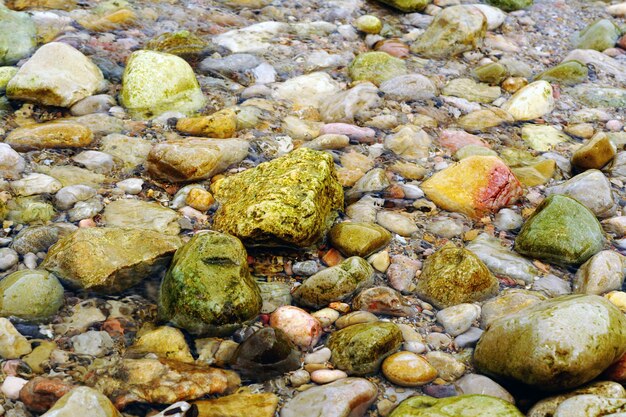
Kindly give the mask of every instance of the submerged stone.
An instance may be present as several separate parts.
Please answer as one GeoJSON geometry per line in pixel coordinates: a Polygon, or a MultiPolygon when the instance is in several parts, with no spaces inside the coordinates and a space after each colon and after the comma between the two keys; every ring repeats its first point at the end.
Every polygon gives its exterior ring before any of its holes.
{"type": "Polygon", "coordinates": [[[486,395],[474,394],[470,395],[462,395],[445,398],[435,398],[427,396],[414,396],[402,402],[390,415],[390,417],[479,417],[485,416],[494,417],[522,417],[524,416],[515,406],[508,402],[501,399],[486,395]]]}
{"type": "Polygon", "coordinates": [[[378,0],[390,6],[403,12],[408,12],[406,13],[422,11],[429,3],[429,0],[378,0]]]}
{"type": "Polygon", "coordinates": [[[578,61],[571,61],[564,62],[541,73],[534,77],[538,80],[544,80],[551,83],[566,85],[573,85],[581,83],[587,80],[589,70],[588,70],[587,66],[578,61]]]}
{"type": "Polygon", "coordinates": [[[387,230],[382,227],[372,223],[350,222],[345,222],[333,226],[329,234],[331,244],[347,256],[355,256],[366,257],[381,249],[389,243],[391,239],[391,235],[387,230]]]}
{"type": "Polygon", "coordinates": [[[31,17],[26,13],[13,11],[0,4],[0,26],[2,29],[0,32],[0,66],[5,65],[11,65],[16,63],[21,59],[29,55],[36,45],[36,27],[31,17]]]}
{"type": "Polygon", "coordinates": [[[0,317],[16,317],[29,321],[37,321],[44,320],[55,314],[63,304],[63,287],[55,276],[45,271],[39,270],[25,270],[15,272],[3,278],[0,282],[0,317]]]}
{"type": "Polygon", "coordinates": [[[621,32],[620,28],[615,23],[609,19],[602,19],[593,23],[584,29],[575,39],[575,48],[578,49],[603,51],[614,46],[620,36],[621,32]]]}
{"type": "Polygon", "coordinates": [[[384,52],[367,52],[359,55],[354,59],[348,68],[348,72],[353,81],[369,81],[377,85],[395,77],[407,74],[406,65],[403,60],[392,56],[384,52]]]}

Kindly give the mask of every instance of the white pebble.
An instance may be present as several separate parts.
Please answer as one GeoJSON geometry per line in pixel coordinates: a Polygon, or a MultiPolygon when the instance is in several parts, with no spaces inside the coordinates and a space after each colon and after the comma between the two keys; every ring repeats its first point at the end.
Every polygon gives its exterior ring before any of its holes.
{"type": "Polygon", "coordinates": [[[322,364],[330,360],[331,352],[329,348],[325,347],[309,354],[305,355],[304,362],[306,364],[322,364]]]}
{"type": "Polygon", "coordinates": [[[2,385],[1,391],[8,399],[15,400],[19,399],[19,394],[24,385],[29,381],[18,377],[11,376],[7,376],[2,385]]]}
{"type": "Polygon", "coordinates": [[[144,180],[137,178],[130,178],[116,183],[117,187],[124,191],[124,192],[128,194],[135,195],[139,194],[142,190],[144,180]]]}

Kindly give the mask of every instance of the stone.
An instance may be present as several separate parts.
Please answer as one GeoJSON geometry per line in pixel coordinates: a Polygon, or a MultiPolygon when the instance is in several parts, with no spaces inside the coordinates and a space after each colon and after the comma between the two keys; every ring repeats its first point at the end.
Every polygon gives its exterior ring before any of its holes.
{"type": "Polygon", "coordinates": [[[492,86],[482,83],[478,83],[472,79],[468,78],[457,78],[450,81],[442,90],[443,95],[458,97],[474,102],[485,103],[491,103],[501,96],[501,91],[499,86],[492,86]]]}
{"type": "Polygon", "coordinates": [[[552,149],[561,143],[565,143],[570,140],[568,136],[562,132],[551,126],[528,124],[522,125],[522,139],[533,149],[537,151],[546,152],[552,149]]]}
{"type": "Polygon", "coordinates": [[[513,203],[521,197],[522,193],[521,185],[507,166],[499,158],[492,156],[472,156],[462,160],[435,174],[421,184],[421,188],[429,199],[445,210],[459,212],[471,217],[477,218],[513,203]]]}
{"type": "Polygon", "coordinates": [[[125,172],[129,172],[145,162],[152,148],[152,144],[148,141],[144,139],[136,137],[131,137],[115,133],[106,136],[100,140],[101,150],[113,156],[117,167],[122,169],[125,172]]]}
{"type": "Polygon", "coordinates": [[[502,246],[499,239],[492,237],[485,233],[481,233],[478,237],[467,244],[466,248],[474,253],[489,269],[494,275],[507,277],[527,283],[531,283],[535,277],[539,275],[539,271],[529,260],[502,246]]]}
{"type": "Polygon", "coordinates": [[[437,376],[437,370],[423,357],[411,352],[404,351],[395,353],[385,359],[382,364],[382,373],[389,381],[397,385],[408,387],[422,386],[434,380],[437,376]]]}
{"type": "Polygon", "coordinates": [[[404,293],[408,292],[414,286],[414,282],[417,271],[421,269],[422,264],[418,261],[410,258],[404,255],[396,255],[392,257],[392,262],[386,272],[387,280],[392,288],[404,293]]]}
{"type": "Polygon", "coordinates": [[[384,52],[365,52],[357,56],[351,63],[348,68],[348,74],[353,81],[369,81],[376,85],[379,85],[384,82],[395,77],[407,74],[406,64],[400,59],[392,56],[384,52]]]}
{"type": "Polygon", "coordinates": [[[68,122],[49,122],[17,128],[10,132],[5,141],[8,144],[14,149],[22,152],[34,150],[53,149],[80,148],[88,146],[91,144],[94,138],[93,133],[90,129],[79,124],[68,122]]]}
{"type": "Polygon", "coordinates": [[[428,4],[428,0],[378,0],[383,3],[388,5],[396,9],[406,13],[422,11],[428,4]]]}
{"type": "Polygon", "coordinates": [[[277,281],[273,282],[267,282],[259,281],[258,283],[263,303],[261,313],[265,314],[274,312],[278,307],[290,305],[292,301],[291,292],[290,293],[291,286],[287,283],[277,281]]]}
{"type": "Polygon", "coordinates": [[[187,363],[193,363],[194,359],[192,355],[183,333],[178,329],[166,326],[162,326],[139,334],[137,338],[129,349],[129,352],[144,354],[151,353],[165,359],[169,359],[187,363]]]}
{"type": "Polygon", "coordinates": [[[431,138],[425,131],[418,127],[409,125],[401,128],[395,133],[386,137],[384,144],[385,148],[389,149],[394,153],[410,161],[417,161],[424,158],[427,158],[429,154],[429,148],[432,142],[431,138]]]}
{"type": "MultiPolygon", "coordinates": [[[[438,378],[447,382],[453,382],[461,377],[465,373],[466,369],[465,364],[450,354],[445,352],[433,350],[425,354],[426,359],[438,372],[438,378]]],[[[451,341],[449,337],[440,333],[431,333],[430,337],[426,341],[435,348],[443,348],[450,345],[451,341]],[[441,336],[439,337],[434,337],[432,336],[441,336]]]]}
{"type": "Polygon", "coordinates": [[[175,55],[147,50],[140,50],[132,53],[127,62],[122,81],[122,89],[120,95],[120,102],[134,117],[145,118],[157,116],[167,111],[174,110],[187,115],[197,111],[205,105],[205,100],[193,70],[185,60],[175,55]]]}
{"type": "Polygon", "coordinates": [[[579,171],[583,171],[589,169],[600,169],[612,160],[616,155],[616,148],[607,135],[601,132],[595,135],[591,139],[573,153],[571,160],[573,167],[579,171]]]}
{"type": "Polygon", "coordinates": [[[81,228],[64,237],[51,247],[41,267],[51,272],[72,287],[105,293],[113,293],[120,292],[133,286],[148,276],[163,270],[180,244],[180,238],[148,230],[117,228],[81,228]]]}
{"type": "Polygon", "coordinates": [[[12,245],[13,248],[18,254],[23,255],[30,252],[34,253],[41,252],[47,252],[49,247],[58,241],[61,235],[65,235],[72,231],[72,229],[67,230],[60,227],[46,226],[31,226],[33,227],[24,228],[15,238],[12,245]]]}
{"type": "Polygon", "coordinates": [[[97,190],[89,186],[83,185],[72,185],[70,186],[64,187],[55,194],[55,207],[56,207],[62,210],[67,210],[73,207],[78,201],[85,201],[90,199],[97,195],[97,190]]]}
{"type": "Polygon", "coordinates": [[[436,315],[437,321],[443,325],[445,330],[449,335],[454,337],[466,332],[472,325],[475,321],[479,319],[481,311],[480,307],[474,304],[463,303],[440,310],[436,315]]]}
{"type": "Polygon", "coordinates": [[[364,15],[355,20],[355,25],[358,30],[370,34],[378,34],[381,30],[383,26],[382,22],[376,16],[370,15],[364,15]]]}
{"type": "Polygon", "coordinates": [[[84,151],[72,157],[73,161],[84,166],[88,169],[97,173],[104,174],[110,173],[113,169],[114,164],[113,157],[109,154],[102,152],[88,150],[90,151],[84,151]]]}
{"type": "Polygon", "coordinates": [[[516,92],[501,108],[510,114],[518,121],[523,121],[537,119],[549,113],[554,109],[555,103],[552,86],[546,81],[540,80],[529,84],[516,92]]]}
{"type": "Polygon", "coordinates": [[[55,276],[45,271],[37,270],[22,270],[11,274],[3,278],[0,282],[0,317],[17,317],[24,320],[37,322],[47,319],[55,314],[63,304],[63,287],[55,276]]]}
{"type": "Polygon", "coordinates": [[[420,297],[440,308],[444,308],[463,303],[470,303],[476,301],[480,301],[495,295],[498,290],[498,282],[485,265],[473,252],[463,248],[458,248],[449,242],[426,259],[422,273],[417,281],[416,292],[420,297]]]}
{"type": "Polygon", "coordinates": [[[613,108],[618,109],[626,106],[626,89],[622,88],[603,87],[599,87],[593,84],[581,84],[570,90],[570,95],[577,99],[580,102],[590,107],[609,108],[613,108]]]}
{"type": "Polygon", "coordinates": [[[562,265],[580,265],[604,247],[604,236],[601,226],[591,211],[572,198],[562,195],[551,195],[540,204],[532,215],[525,223],[515,241],[515,251],[523,255],[562,265]]]}
{"type": "Polygon", "coordinates": [[[297,394],[291,399],[287,401],[281,410],[280,417],[299,417],[305,415],[318,415],[326,417],[363,417],[376,398],[378,391],[374,384],[363,378],[345,378],[326,385],[313,387],[297,394]]]}
{"type": "Polygon", "coordinates": [[[321,323],[315,318],[305,311],[297,307],[287,305],[277,308],[270,316],[269,326],[282,330],[293,343],[302,350],[309,350],[317,345],[323,332],[321,323]]]}
{"type": "Polygon", "coordinates": [[[615,290],[621,289],[624,279],[624,257],[615,251],[606,250],[597,253],[581,266],[576,273],[573,283],[573,293],[582,294],[591,294],[600,295],[615,290]]]}
{"type": "Polygon", "coordinates": [[[272,45],[269,41],[280,33],[287,32],[289,25],[283,22],[267,21],[265,22],[257,23],[243,28],[229,31],[214,37],[212,41],[216,44],[229,50],[233,53],[252,53],[263,52],[272,45]]]}
{"type": "Polygon", "coordinates": [[[180,228],[178,222],[179,216],[176,212],[157,203],[131,199],[121,199],[110,202],[106,207],[102,216],[103,222],[109,227],[129,228],[149,230],[169,235],[178,235],[180,228]]]}
{"type": "Polygon", "coordinates": [[[26,406],[29,410],[42,414],[51,408],[56,402],[73,388],[72,385],[60,379],[56,378],[35,377],[29,381],[20,392],[20,399],[26,406]]]}
{"type": "Polygon", "coordinates": [[[359,222],[345,222],[334,225],[331,229],[329,235],[330,243],[346,256],[359,256],[365,258],[387,246],[391,240],[391,234],[384,228],[375,224],[359,222]]]}
{"type": "Polygon", "coordinates": [[[7,143],[0,143],[0,177],[7,179],[18,179],[19,175],[25,170],[26,164],[25,159],[7,143]]]}
{"type": "Polygon", "coordinates": [[[499,398],[512,404],[516,404],[512,395],[500,385],[491,379],[483,375],[475,374],[466,374],[454,383],[455,388],[460,395],[473,395],[471,394],[487,395],[493,397],[499,398]]]}
{"type": "Polygon", "coordinates": [[[193,334],[224,335],[230,334],[245,323],[257,317],[263,304],[258,286],[249,274],[246,251],[238,239],[229,235],[211,231],[195,235],[191,240],[177,251],[166,275],[161,284],[159,299],[159,315],[177,326],[185,329],[193,334]]]}
{"type": "MultiPolygon", "coordinates": [[[[508,71],[505,66],[499,63],[493,62],[481,66],[473,70],[473,74],[479,81],[493,85],[497,85],[501,84],[504,80],[508,78],[508,71]]],[[[498,91],[498,95],[501,93],[498,91]]],[[[489,19],[488,22],[489,25],[489,19]]]]}
{"type": "Polygon", "coordinates": [[[457,121],[458,125],[465,130],[472,132],[480,132],[490,128],[498,126],[504,123],[509,123],[515,121],[514,117],[506,111],[496,107],[492,107],[490,108],[473,111],[470,113],[460,117],[457,121]]]}
{"type": "Polygon", "coordinates": [[[40,47],[35,53],[25,64],[21,66],[18,72],[8,83],[6,93],[9,98],[16,100],[32,101],[39,104],[61,107],[69,107],[80,100],[93,94],[102,87],[104,79],[101,71],[92,61],[76,49],[66,43],[50,42],[40,47]]]}
{"type": "Polygon", "coordinates": [[[325,347],[310,353],[306,354],[304,358],[304,364],[322,364],[327,362],[330,360],[332,352],[326,347],[325,347]]]}
{"type": "Polygon", "coordinates": [[[407,299],[394,289],[384,286],[379,286],[368,288],[360,292],[354,299],[351,306],[355,310],[361,310],[368,311],[372,313],[400,317],[414,317],[420,311],[410,304],[407,299]]]}
{"type": "Polygon", "coordinates": [[[375,322],[371,323],[356,324],[337,331],[331,334],[327,344],[332,353],[331,361],[335,367],[344,371],[351,375],[364,375],[373,374],[377,372],[385,358],[398,350],[402,342],[402,332],[395,324],[387,322],[375,322]]]}
{"type": "Polygon", "coordinates": [[[461,395],[445,398],[435,398],[427,396],[415,396],[403,401],[388,417],[455,417],[459,416],[468,417],[478,417],[488,415],[491,417],[523,417],[523,415],[515,406],[504,400],[486,395],[461,395]]]}
{"type": "MultiPolygon", "coordinates": [[[[377,106],[382,102],[378,94],[379,90],[375,85],[370,82],[361,82],[348,90],[325,96],[319,104],[319,110],[323,121],[330,124],[339,122],[348,123],[354,123],[354,120],[372,108],[377,106]]],[[[341,133],[339,132],[329,132],[323,129],[321,133],[341,133]]]]}
{"type": "Polygon", "coordinates": [[[288,101],[295,105],[319,107],[328,96],[340,92],[340,88],[337,82],[332,79],[329,74],[322,72],[314,72],[304,75],[291,78],[282,83],[280,83],[276,86],[272,95],[275,99],[288,101]]]}
{"type": "Polygon", "coordinates": [[[317,384],[325,384],[339,380],[347,377],[348,375],[344,372],[340,370],[326,369],[319,369],[311,372],[311,381],[317,384]]]}
{"type": "Polygon", "coordinates": [[[601,19],[588,26],[575,37],[574,46],[577,49],[602,51],[614,47],[621,34],[621,30],[611,19],[601,19]]]}
{"type": "Polygon", "coordinates": [[[578,61],[571,60],[557,65],[542,72],[535,77],[536,80],[542,80],[553,83],[569,86],[578,84],[587,81],[589,71],[586,65],[578,61]]]}
{"type": "Polygon", "coordinates": [[[5,65],[13,65],[30,54],[35,47],[37,42],[36,37],[36,27],[30,15],[26,13],[14,11],[9,9],[2,4],[0,7],[0,24],[3,28],[0,38],[0,66],[5,65]]]}
{"type": "Polygon", "coordinates": [[[603,298],[595,295],[573,295],[559,297],[539,303],[495,321],[487,328],[476,347],[474,358],[476,365],[481,372],[505,380],[512,380],[545,390],[553,391],[573,388],[592,380],[611,364],[621,357],[626,350],[626,319],[619,309],[603,298]],[[570,328],[576,328],[576,333],[569,332],[570,328]]]}
{"type": "Polygon", "coordinates": [[[62,183],[50,176],[43,174],[33,173],[22,177],[22,179],[11,182],[11,188],[14,193],[19,196],[28,196],[40,194],[54,194],[62,188],[62,183]]]}
{"type": "Polygon", "coordinates": [[[580,395],[592,394],[607,398],[622,398],[626,397],[626,391],[622,385],[618,383],[609,381],[601,381],[590,384],[569,392],[543,399],[534,405],[528,412],[527,417],[548,417],[553,416],[559,405],[567,399],[580,395]]]}
{"type": "Polygon", "coordinates": [[[496,320],[507,315],[518,312],[527,307],[548,299],[543,293],[521,289],[506,289],[496,297],[485,302],[482,307],[481,328],[487,328],[496,320]]]}
{"type": "Polygon", "coordinates": [[[48,417],[70,417],[88,412],[90,416],[97,417],[121,417],[122,415],[114,406],[108,398],[99,392],[89,387],[76,387],[59,399],[49,411],[42,415],[48,417]]]}
{"type": "Polygon", "coordinates": [[[547,195],[560,194],[565,195],[574,199],[584,205],[598,217],[603,218],[609,217],[615,214],[617,206],[613,194],[609,180],[601,171],[594,169],[590,169],[580,174],[575,176],[561,184],[549,187],[545,190],[547,195]],[[595,191],[589,194],[589,190],[595,191]]]}
{"type": "Polygon", "coordinates": [[[237,417],[248,414],[258,417],[274,417],[276,409],[278,405],[279,399],[274,393],[239,393],[213,399],[196,401],[193,404],[197,407],[198,413],[198,417],[237,417]]]}
{"type": "Polygon", "coordinates": [[[224,109],[210,115],[179,119],[176,124],[176,129],[181,132],[189,135],[198,136],[203,136],[213,138],[232,138],[237,128],[237,116],[233,109],[224,109]]]}
{"type": "MultiPolygon", "coordinates": [[[[490,145],[478,136],[470,134],[462,130],[447,129],[441,132],[437,140],[440,145],[454,153],[465,147],[473,145],[487,149],[490,145]]],[[[459,160],[464,158],[456,158],[459,160]]]]}
{"type": "Polygon", "coordinates": [[[70,109],[71,114],[75,116],[82,116],[97,113],[107,113],[110,109],[116,105],[116,101],[112,96],[105,94],[100,94],[87,97],[75,103],[70,109]]]}
{"type": "Polygon", "coordinates": [[[113,340],[107,332],[90,330],[84,333],[74,336],[70,339],[73,346],[74,353],[80,355],[87,355],[97,357],[101,357],[110,352],[114,344],[113,340]]]}
{"type": "Polygon", "coordinates": [[[505,11],[510,12],[527,8],[533,4],[533,0],[489,0],[488,3],[505,11]]]}
{"type": "Polygon", "coordinates": [[[231,366],[240,375],[246,379],[257,381],[263,381],[300,368],[300,353],[282,330],[269,327],[265,327],[255,332],[241,344],[236,350],[231,360],[231,366]]]}
{"type": "Polygon", "coordinates": [[[145,48],[151,50],[173,54],[185,58],[192,58],[199,55],[205,50],[207,46],[206,42],[194,34],[186,30],[179,30],[181,31],[163,33],[153,38],[146,44],[145,48]]]}
{"type": "Polygon", "coordinates": [[[0,248],[0,272],[6,271],[14,267],[19,261],[19,257],[18,253],[14,250],[10,248],[0,248]]]}
{"type": "Polygon", "coordinates": [[[387,211],[378,211],[376,218],[377,223],[393,233],[403,236],[410,236],[418,231],[418,228],[414,220],[409,217],[397,212],[387,211]]]}
{"type": "Polygon", "coordinates": [[[15,400],[19,399],[19,394],[24,385],[29,381],[18,377],[12,376],[7,376],[2,385],[0,390],[6,398],[11,400],[15,400]]]}
{"type": "Polygon", "coordinates": [[[394,77],[385,81],[380,84],[380,90],[384,93],[387,98],[398,101],[415,101],[431,99],[437,95],[437,88],[430,79],[420,74],[406,74],[394,77]]]}
{"type": "Polygon", "coordinates": [[[0,320],[0,358],[7,359],[17,359],[24,355],[29,354],[32,350],[31,345],[25,337],[19,333],[12,323],[7,319],[2,317],[0,320]]]}
{"type": "Polygon", "coordinates": [[[595,395],[586,394],[588,395],[581,395],[570,398],[564,401],[557,408],[554,415],[556,417],[582,417],[592,415],[619,415],[626,410],[626,399],[607,398],[595,395]]]}
{"type": "Polygon", "coordinates": [[[247,243],[260,244],[281,243],[291,246],[306,247],[315,243],[325,234],[335,217],[337,209],[343,209],[343,191],[341,185],[337,182],[332,157],[328,154],[304,148],[300,148],[289,154],[227,178],[220,182],[215,196],[220,205],[214,217],[214,225],[215,229],[232,234],[247,243]]]}
{"type": "Polygon", "coordinates": [[[480,10],[486,17],[488,26],[488,30],[492,31],[499,28],[504,22],[506,20],[507,14],[500,9],[496,7],[491,6],[484,4],[472,4],[472,6],[480,10]]]}
{"type": "Polygon", "coordinates": [[[147,170],[155,177],[173,182],[186,182],[204,180],[222,172],[231,165],[241,162],[248,154],[248,142],[240,139],[218,140],[195,138],[177,139],[167,141],[154,145],[147,156],[147,170]]]}

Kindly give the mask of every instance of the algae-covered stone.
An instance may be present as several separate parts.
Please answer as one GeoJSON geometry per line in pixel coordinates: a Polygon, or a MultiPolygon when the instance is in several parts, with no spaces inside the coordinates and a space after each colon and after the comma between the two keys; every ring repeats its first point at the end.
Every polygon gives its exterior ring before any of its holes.
{"type": "Polygon", "coordinates": [[[575,49],[594,50],[602,52],[606,49],[614,47],[621,34],[621,30],[614,22],[609,19],[602,19],[593,23],[584,29],[575,39],[575,49]]]}
{"type": "Polygon", "coordinates": [[[403,60],[392,56],[384,52],[367,52],[358,55],[348,67],[349,76],[354,81],[369,81],[379,86],[383,82],[398,76],[407,74],[407,70],[406,65],[403,60]]]}
{"type": "Polygon", "coordinates": [[[473,71],[474,76],[482,82],[488,83],[494,85],[498,85],[508,77],[509,73],[506,67],[500,63],[494,62],[480,66],[473,71]]]}
{"type": "Polygon", "coordinates": [[[278,396],[272,393],[246,393],[244,392],[207,400],[194,401],[194,405],[198,408],[199,416],[204,417],[238,417],[246,415],[250,415],[256,417],[274,417],[279,400],[278,396]]]}
{"type": "Polygon", "coordinates": [[[568,142],[570,139],[566,134],[552,126],[544,125],[526,124],[522,126],[522,139],[533,149],[538,151],[545,152],[550,150],[557,145],[561,143],[568,142]]]}
{"type": "Polygon", "coordinates": [[[412,44],[411,49],[414,53],[428,58],[441,59],[457,55],[477,48],[481,46],[487,30],[487,21],[483,13],[471,6],[458,5],[443,9],[435,18],[422,35],[412,44]]]}
{"type": "Polygon", "coordinates": [[[616,156],[616,148],[609,138],[607,134],[600,132],[593,137],[573,153],[571,161],[573,166],[580,171],[583,171],[589,169],[600,169],[610,162],[616,156]]]}
{"type": "Polygon", "coordinates": [[[496,294],[498,290],[498,281],[492,274],[484,263],[472,252],[464,248],[458,248],[449,242],[427,258],[422,272],[416,286],[416,293],[439,308],[444,308],[463,303],[469,303],[483,300],[496,294]]]}
{"type": "Polygon", "coordinates": [[[186,30],[182,30],[180,31],[163,33],[155,37],[146,43],[145,49],[172,54],[185,58],[199,55],[207,48],[207,43],[197,36],[186,30]]]}
{"type": "Polygon", "coordinates": [[[107,205],[104,211],[102,218],[105,223],[108,227],[121,227],[151,230],[170,235],[176,235],[180,232],[180,227],[178,223],[179,217],[178,213],[171,209],[162,206],[158,203],[129,199],[121,199],[112,202],[107,205]]]}
{"type": "Polygon", "coordinates": [[[335,367],[344,371],[351,375],[364,375],[376,373],[379,369],[382,362],[386,357],[397,351],[403,340],[402,333],[398,326],[389,322],[368,323],[356,324],[337,331],[331,335],[327,344],[332,353],[331,360],[335,367]]]}
{"type": "Polygon", "coordinates": [[[474,80],[467,78],[458,78],[450,81],[442,90],[442,94],[445,95],[457,97],[472,101],[483,103],[490,103],[500,97],[501,91],[499,87],[475,82],[474,80]]]}
{"type": "Polygon", "coordinates": [[[595,295],[575,295],[559,297],[539,303],[495,321],[486,329],[476,347],[474,361],[480,371],[506,381],[517,381],[544,390],[562,390],[576,387],[594,379],[626,352],[626,319],[619,309],[603,298],[595,295]]]}
{"type": "Polygon", "coordinates": [[[53,273],[63,281],[74,287],[105,293],[114,293],[122,291],[138,283],[145,278],[164,269],[168,264],[173,254],[180,245],[180,238],[148,230],[117,228],[80,228],[63,238],[51,247],[41,267],[53,273]]]}
{"type": "Polygon", "coordinates": [[[24,320],[35,321],[46,319],[55,314],[63,304],[63,287],[55,276],[43,270],[25,270],[15,272],[7,276],[0,281],[0,316],[7,317],[17,317],[24,320]]]}
{"type": "Polygon", "coordinates": [[[587,80],[589,70],[588,70],[587,66],[578,61],[568,61],[562,63],[539,74],[535,78],[538,80],[543,80],[548,82],[566,85],[574,85],[583,82],[587,80]]]}
{"type": "Polygon", "coordinates": [[[486,395],[474,394],[469,395],[462,395],[444,398],[435,398],[427,396],[415,396],[403,401],[390,415],[390,417],[481,417],[485,416],[494,417],[523,417],[524,415],[512,404],[502,399],[486,395]]]}
{"type": "Polygon", "coordinates": [[[374,270],[365,259],[355,256],[347,259],[338,265],[325,269],[313,275],[297,288],[293,296],[299,304],[315,308],[320,308],[325,307],[330,303],[334,301],[343,301],[359,290],[371,285],[373,282],[374,270]]]}
{"type": "Polygon", "coordinates": [[[5,66],[0,66],[0,93],[4,92],[6,88],[6,86],[12,77],[18,72],[18,68],[17,67],[5,66]]]}
{"type": "Polygon", "coordinates": [[[413,12],[417,12],[422,10],[429,4],[429,0],[378,0],[394,8],[407,13],[413,12]]]}
{"type": "Polygon", "coordinates": [[[36,30],[34,22],[27,13],[13,11],[0,4],[0,26],[2,29],[0,32],[0,66],[5,65],[11,65],[30,54],[36,45],[36,30]]]}
{"type": "Polygon", "coordinates": [[[601,250],[604,244],[604,238],[601,226],[592,212],[578,201],[563,195],[551,195],[538,206],[534,213],[525,223],[515,241],[515,250],[523,255],[562,265],[579,265],[601,250]]]}
{"type": "Polygon", "coordinates": [[[518,90],[501,108],[509,113],[517,120],[525,121],[539,118],[549,113],[554,109],[555,103],[552,86],[546,81],[540,80],[532,83],[518,90]]]}
{"type": "Polygon", "coordinates": [[[205,100],[193,70],[186,61],[175,55],[145,50],[141,50],[133,53],[128,60],[123,77],[120,98],[122,105],[128,109],[135,117],[153,117],[170,110],[187,114],[195,112],[205,105],[205,100]]]}
{"type": "Polygon", "coordinates": [[[237,127],[237,116],[233,109],[224,109],[210,115],[188,118],[179,119],[176,125],[176,129],[182,132],[190,135],[203,136],[214,138],[228,138],[233,137],[237,127]]]}
{"type": "Polygon", "coordinates": [[[331,244],[346,256],[355,256],[366,257],[375,252],[381,249],[389,243],[391,239],[391,234],[384,228],[378,225],[372,223],[352,222],[346,222],[334,225],[330,231],[329,237],[331,244]]]}
{"type": "Polygon", "coordinates": [[[220,335],[230,333],[259,314],[262,304],[262,300],[258,286],[249,274],[246,251],[240,241],[232,236],[216,232],[208,232],[197,235],[177,251],[170,267],[161,285],[159,300],[159,315],[165,319],[193,334],[203,334],[220,335]]]}
{"type": "Polygon", "coordinates": [[[331,154],[301,148],[289,154],[227,178],[220,182],[215,196],[220,205],[214,217],[214,227],[218,230],[235,235],[247,243],[260,244],[283,244],[304,247],[312,245],[325,235],[336,215],[336,210],[343,209],[343,190],[336,178],[333,160],[331,154]]]}
{"type": "Polygon", "coordinates": [[[499,8],[505,11],[510,12],[526,8],[533,4],[533,0],[488,0],[487,2],[491,5],[499,8]]]}

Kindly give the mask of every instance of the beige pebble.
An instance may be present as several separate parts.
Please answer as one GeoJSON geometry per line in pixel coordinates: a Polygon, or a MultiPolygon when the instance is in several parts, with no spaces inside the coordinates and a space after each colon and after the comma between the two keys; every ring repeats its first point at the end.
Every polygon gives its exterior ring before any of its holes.
{"type": "Polygon", "coordinates": [[[429,383],[437,377],[437,370],[424,358],[412,352],[403,351],[394,354],[385,359],[382,365],[382,371],[385,377],[390,381],[398,385],[410,387],[420,386],[429,383]]]}
{"type": "Polygon", "coordinates": [[[311,373],[311,380],[318,384],[325,384],[336,381],[340,379],[347,378],[348,375],[343,371],[339,370],[321,369],[315,371],[311,373]]]}

